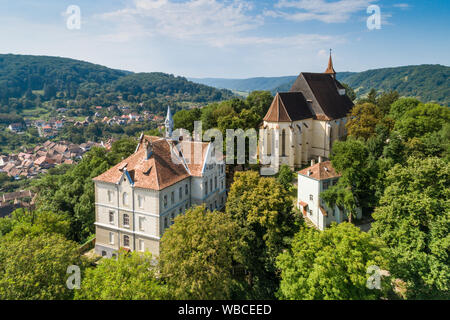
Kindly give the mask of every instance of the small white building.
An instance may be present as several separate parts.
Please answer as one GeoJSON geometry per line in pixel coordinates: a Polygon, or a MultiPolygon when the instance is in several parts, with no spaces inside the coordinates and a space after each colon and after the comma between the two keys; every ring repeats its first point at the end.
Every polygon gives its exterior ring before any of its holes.
{"type": "MultiPolygon", "coordinates": [[[[315,164],[313,159],[311,166],[298,172],[298,198],[297,205],[302,213],[304,218],[312,222],[319,230],[323,230],[331,225],[332,222],[340,223],[348,220],[347,214],[336,206],[330,209],[320,197],[321,192],[336,184],[340,176],[333,167],[330,161],[322,162],[319,156],[319,163],[315,164]]],[[[361,210],[357,208],[357,218],[360,219],[362,214],[361,210]]]]}

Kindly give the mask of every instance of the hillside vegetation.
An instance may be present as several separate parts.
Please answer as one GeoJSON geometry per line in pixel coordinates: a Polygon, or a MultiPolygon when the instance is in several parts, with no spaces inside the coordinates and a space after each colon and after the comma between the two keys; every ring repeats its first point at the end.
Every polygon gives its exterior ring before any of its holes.
{"type": "MultiPolygon", "coordinates": [[[[373,87],[380,91],[389,91],[394,90],[398,91],[401,96],[406,96],[415,97],[424,102],[434,101],[443,104],[448,105],[450,101],[450,67],[439,65],[418,65],[416,66],[407,66],[390,68],[376,69],[357,73],[351,72],[338,72],[337,77],[338,80],[349,85],[353,88],[359,97],[365,96],[373,87]]],[[[269,90],[273,93],[285,91],[289,91],[297,76],[291,76],[289,77],[257,78],[243,79],[193,79],[193,81],[206,84],[217,87],[239,91],[258,90],[269,90]]]]}
{"type": "Polygon", "coordinates": [[[36,110],[35,115],[53,111],[58,108],[78,109],[76,116],[87,116],[93,113],[90,108],[97,105],[104,106],[123,104],[128,104],[136,111],[140,111],[138,107],[145,108],[156,113],[164,111],[169,105],[175,109],[180,109],[193,103],[215,102],[235,96],[230,91],[217,89],[188,81],[186,78],[162,73],[133,73],[125,71],[111,69],[103,66],[71,59],[56,57],[16,55],[0,55],[0,115],[15,114],[23,115],[34,114],[28,110],[36,110]]]}

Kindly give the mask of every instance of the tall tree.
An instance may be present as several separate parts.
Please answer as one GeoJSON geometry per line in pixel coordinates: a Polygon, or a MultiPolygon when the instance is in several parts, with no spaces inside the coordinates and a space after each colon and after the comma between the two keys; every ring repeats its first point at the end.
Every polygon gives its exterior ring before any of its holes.
{"type": "Polygon", "coordinates": [[[3,237],[0,242],[0,297],[4,299],[19,300],[23,299],[28,300],[40,300],[69,299],[73,296],[73,292],[66,287],[67,273],[67,268],[72,265],[83,266],[79,253],[77,245],[73,242],[67,240],[62,236],[58,234],[41,234],[36,236],[14,237],[3,237]]]}
{"type": "Polygon", "coordinates": [[[157,277],[157,267],[152,259],[151,253],[134,253],[119,252],[117,259],[104,259],[94,268],[87,269],[83,277],[81,285],[81,289],[75,291],[75,300],[157,300],[167,298],[167,289],[157,277]]]}
{"type": "Polygon", "coordinates": [[[375,185],[378,169],[376,160],[371,156],[368,146],[364,141],[355,139],[351,137],[345,141],[337,141],[333,146],[331,158],[333,167],[342,175],[336,185],[329,188],[326,192],[322,193],[321,197],[325,198],[329,205],[339,204],[348,210],[350,220],[355,216],[357,207],[366,208],[374,207],[377,201],[375,197],[375,185]]]}
{"type": "Polygon", "coordinates": [[[273,294],[278,286],[278,278],[276,274],[275,261],[278,254],[288,246],[288,241],[299,227],[292,212],[293,201],[288,191],[278,182],[273,178],[261,178],[257,172],[253,171],[236,172],[227,201],[226,210],[244,230],[243,239],[249,249],[245,251],[244,265],[249,273],[248,282],[250,286],[249,297],[262,299],[273,298],[273,294]]]}
{"type": "Polygon", "coordinates": [[[383,117],[382,113],[379,108],[375,105],[371,103],[364,103],[355,105],[348,116],[349,120],[346,125],[347,130],[349,135],[358,138],[362,138],[366,140],[374,136],[376,127],[383,117]]]}
{"type": "Polygon", "coordinates": [[[375,221],[372,225],[372,234],[380,237],[387,243],[392,261],[389,269],[394,276],[407,282],[407,297],[416,299],[431,298],[450,298],[450,261],[449,257],[450,243],[450,207],[449,203],[450,189],[450,165],[439,158],[418,159],[410,158],[405,165],[397,165],[388,172],[386,179],[386,188],[383,196],[373,215],[375,221]]]}
{"type": "Polygon", "coordinates": [[[218,212],[211,212],[202,207],[197,207],[187,211],[185,215],[181,215],[175,218],[174,223],[170,229],[166,230],[161,241],[161,248],[160,261],[161,273],[168,285],[172,297],[176,299],[193,299],[197,300],[210,299],[231,299],[239,290],[239,282],[233,274],[235,265],[242,261],[241,251],[245,245],[242,241],[241,231],[237,223],[233,221],[229,214],[218,212]]]}
{"type": "Polygon", "coordinates": [[[384,295],[389,289],[389,285],[385,280],[380,290],[368,288],[367,282],[371,265],[383,269],[387,264],[382,252],[383,245],[380,241],[361,231],[356,227],[348,223],[342,223],[338,225],[334,224],[323,232],[310,228],[303,228],[295,235],[290,249],[280,254],[277,260],[277,266],[281,271],[281,281],[279,295],[280,299],[297,300],[356,300],[377,299],[384,295]]]}

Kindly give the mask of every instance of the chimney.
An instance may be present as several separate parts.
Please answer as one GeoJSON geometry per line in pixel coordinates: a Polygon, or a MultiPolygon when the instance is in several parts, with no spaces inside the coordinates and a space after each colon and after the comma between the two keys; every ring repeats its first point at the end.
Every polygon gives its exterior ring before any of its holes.
{"type": "Polygon", "coordinates": [[[315,159],[312,159],[311,162],[311,166],[314,166],[315,164],[315,159]]]}
{"type": "Polygon", "coordinates": [[[322,162],[322,158],[320,155],[318,158],[318,163],[321,163],[322,162]]]}

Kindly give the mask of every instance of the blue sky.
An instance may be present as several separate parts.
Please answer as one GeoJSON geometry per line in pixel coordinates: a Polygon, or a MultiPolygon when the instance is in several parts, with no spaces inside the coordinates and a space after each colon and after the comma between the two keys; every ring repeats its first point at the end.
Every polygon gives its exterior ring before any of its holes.
{"type": "Polygon", "coordinates": [[[0,53],[10,53],[61,56],[83,60],[115,68],[141,72],[159,71],[190,77],[212,77],[245,78],[259,76],[272,76],[295,75],[301,72],[323,72],[326,67],[329,48],[332,48],[336,71],[362,71],[375,68],[419,64],[437,64],[450,65],[450,1],[446,0],[204,0],[69,0],[15,0],[0,0],[0,53]],[[69,30],[66,24],[68,17],[66,11],[69,5],[78,5],[81,11],[81,29],[69,30]],[[366,9],[371,5],[378,5],[381,11],[381,29],[369,30],[366,22],[370,15],[366,9]]]}

